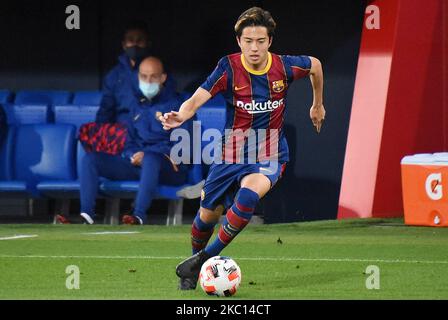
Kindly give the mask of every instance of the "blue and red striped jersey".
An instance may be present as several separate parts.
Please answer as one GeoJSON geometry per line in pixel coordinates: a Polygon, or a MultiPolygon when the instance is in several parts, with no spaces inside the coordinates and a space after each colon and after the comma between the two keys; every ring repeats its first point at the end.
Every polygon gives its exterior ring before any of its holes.
{"type": "MultiPolygon", "coordinates": [[[[239,129],[244,132],[251,131],[256,133],[258,143],[265,139],[266,153],[269,156],[277,155],[280,162],[289,161],[288,148],[283,130],[287,91],[292,82],[309,74],[311,67],[311,59],[307,56],[300,56],[278,55],[268,52],[268,62],[264,70],[257,71],[252,69],[245,63],[244,56],[240,53],[235,53],[222,58],[213,72],[201,86],[213,96],[221,92],[226,100],[227,107],[226,132],[235,131],[239,129]],[[258,134],[264,130],[263,138],[258,134]],[[275,138],[278,143],[272,144],[275,138]],[[273,136],[277,131],[277,137],[273,136]]],[[[223,135],[223,144],[229,143],[229,135],[223,135]]],[[[247,156],[247,145],[243,155],[247,156]]],[[[223,148],[224,156],[227,149],[223,148]]]]}

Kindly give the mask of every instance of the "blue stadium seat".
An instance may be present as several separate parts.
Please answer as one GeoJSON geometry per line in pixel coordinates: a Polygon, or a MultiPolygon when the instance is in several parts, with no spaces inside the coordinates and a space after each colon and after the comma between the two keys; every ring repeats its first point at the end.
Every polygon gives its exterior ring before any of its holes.
{"type": "Polygon", "coordinates": [[[13,95],[14,96],[12,92],[8,90],[4,89],[0,89],[0,105],[3,105],[7,103],[11,103],[13,99],[13,95]]]}
{"type": "Polygon", "coordinates": [[[185,91],[179,93],[180,97],[182,100],[183,101],[184,101],[188,99],[192,96],[192,93],[185,91]]]}
{"type": "Polygon", "coordinates": [[[54,108],[55,123],[66,123],[75,125],[78,129],[82,124],[95,121],[96,114],[100,106],[89,106],[67,105],[55,105],[54,108]]]}
{"type": "Polygon", "coordinates": [[[46,105],[51,106],[59,104],[67,104],[71,103],[72,93],[68,91],[48,90],[22,90],[17,92],[15,97],[14,104],[31,104],[46,105]]]}
{"type": "Polygon", "coordinates": [[[39,182],[43,180],[72,180],[76,179],[75,166],[75,129],[74,125],[56,124],[38,124],[34,125],[20,125],[15,131],[12,139],[13,147],[10,158],[13,164],[10,167],[11,173],[8,179],[0,181],[0,194],[8,196],[15,195],[24,196],[39,197],[40,195],[36,187],[39,182]]]}
{"type": "Polygon", "coordinates": [[[85,106],[99,106],[102,98],[102,92],[100,91],[80,91],[74,93],[74,96],[72,104],[76,105],[85,106]]]}
{"type": "Polygon", "coordinates": [[[22,124],[42,124],[47,123],[51,121],[51,115],[50,108],[47,106],[49,105],[27,104],[12,105],[12,118],[8,117],[8,122],[19,125],[22,124]]]}
{"type": "Polygon", "coordinates": [[[49,198],[64,199],[70,199],[79,197],[80,184],[79,180],[80,170],[80,166],[81,160],[85,153],[85,152],[80,142],[78,140],[76,148],[76,176],[71,179],[54,179],[42,180],[37,184],[36,189],[44,196],[49,198]]]}
{"type": "Polygon", "coordinates": [[[207,129],[217,129],[221,132],[224,128],[226,120],[226,109],[224,105],[224,107],[218,106],[210,106],[206,108],[201,107],[201,108],[197,110],[196,116],[198,121],[201,121],[201,126],[203,131],[207,129]]]}
{"type": "Polygon", "coordinates": [[[7,120],[7,116],[2,106],[0,104],[0,146],[2,145],[3,141],[6,136],[8,127],[7,120]]]}
{"type": "Polygon", "coordinates": [[[210,107],[219,108],[226,108],[226,102],[222,94],[220,93],[214,97],[206,102],[201,108],[206,108],[210,107]]]}
{"type": "Polygon", "coordinates": [[[13,158],[12,154],[14,146],[14,142],[13,140],[15,136],[15,130],[16,130],[15,126],[9,126],[7,131],[6,136],[0,143],[0,181],[10,181],[12,178],[12,170],[13,158]]]}
{"type": "MultiPolygon", "coordinates": [[[[60,180],[44,180],[37,184],[36,188],[42,196],[56,200],[57,211],[54,213],[68,216],[70,205],[70,199],[78,199],[80,195],[80,183],[79,179],[81,172],[81,162],[86,152],[78,140],[76,150],[76,179],[60,180]]],[[[106,213],[104,219],[104,223],[118,224],[118,207],[114,207],[117,203],[116,199],[105,198],[106,213]],[[117,211],[117,216],[112,216],[112,212],[117,211]]],[[[100,191],[97,198],[104,198],[106,197],[100,191]]],[[[100,183],[106,179],[100,177],[100,183]]]]}
{"type": "MultiPolygon", "coordinates": [[[[226,107],[226,102],[222,94],[220,93],[214,97],[207,101],[201,108],[215,107],[224,108],[226,107]]],[[[188,99],[192,96],[192,93],[185,91],[184,91],[180,93],[180,96],[183,101],[184,101],[188,99]]]]}
{"type": "Polygon", "coordinates": [[[14,102],[15,123],[20,124],[35,124],[40,123],[53,122],[54,117],[53,112],[53,106],[56,105],[67,104],[71,103],[72,93],[68,91],[58,90],[22,90],[17,92],[14,102]],[[43,110],[45,105],[48,110],[43,110]]]}
{"type": "MultiPolygon", "coordinates": [[[[207,145],[208,149],[212,143],[215,149],[220,141],[221,135],[225,125],[226,119],[226,108],[221,106],[216,106],[214,107],[210,106],[205,108],[203,107],[197,110],[196,117],[196,121],[199,121],[201,126],[201,150],[197,151],[201,153],[199,156],[195,154],[196,158],[201,158],[202,152],[207,145]],[[220,138],[215,140],[209,136],[205,138],[204,135],[205,131],[209,129],[214,129],[214,132],[211,133],[214,137],[217,136],[220,138]],[[202,138],[203,137],[209,141],[203,141],[202,138]]],[[[203,162],[201,169],[203,176],[206,176],[210,167],[210,163],[203,162]]],[[[213,148],[210,153],[210,157],[214,156],[213,148]]]]}
{"type": "Polygon", "coordinates": [[[8,126],[9,125],[13,125],[16,123],[15,119],[14,110],[14,106],[10,103],[6,103],[2,105],[0,105],[0,108],[2,108],[6,116],[8,126]]]}
{"type": "Polygon", "coordinates": [[[14,95],[11,91],[5,89],[1,89],[3,90],[0,90],[0,106],[3,110],[6,115],[7,120],[7,124],[11,124],[14,123],[14,117],[12,103],[14,95]]]}
{"type": "MultiPolygon", "coordinates": [[[[213,107],[214,106],[210,106],[206,108],[201,108],[197,110],[196,116],[198,121],[200,121],[201,125],[201,130],[203,136],[205,130],[210,129],[216,129],[221,133],[224,128],[226,120],[226,107],[217,106],[213,107]]],[[[202,149],[207,145],[211,143],[210,141],[202,141],[202,149]]],[[[213,143],[217,143],[220,141],[213,141],[213,143]]],[[[206,172],[208,167],[204,168],[206,172]]]]}
{"type": "MultiPolygon", "coordinates": [[[[81,160],[84,156],[85,152],[79,140],[77,143],[76,160],[76,179],[60,180],[44,180],[37,184],[36,188],[42,196],[56,200],[55,205],[55,223],[56,221],[56,214],[68,217],[70,208],[70,203],[71,199],[78,199],[80,195],[80,183],[79,178],[81,170],[81,160]]],[[[106,200],[106,217],[105,222],[106,224],[109,217],[107,213],[111,211],[108,206],[112,205],[111,201],[106,200]]],[[[103,197],[100,193],[98,196],[103,197]]]]}

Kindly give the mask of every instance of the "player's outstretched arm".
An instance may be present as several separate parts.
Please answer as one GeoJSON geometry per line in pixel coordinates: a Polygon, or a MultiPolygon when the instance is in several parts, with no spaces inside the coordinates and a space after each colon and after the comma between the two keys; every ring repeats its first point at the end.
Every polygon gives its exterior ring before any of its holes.
{"type": "Polygon", "coordinates": [[[168,112],[163,115],[159,116],[159,119],[162,123],[164,129],[167,130],[178,127],[193,116],[200,107],[204,104],[212,97],[210,93],[206,90],[200,87],[196,91],[191,98],[187,99],[181,106],[178,112],[174,111],[168,112]]]}
{"type": "Polygon", "coordinates": [[[323,122],[325,118],[325,109],[323,105],[323,74],[321,62],[316,58],[310,56],[311,62],[310,78],[313,89],[313,104],[310,110],[310,117],[314,126],[315,126],[317,132],[319,133],[323,122]]]}

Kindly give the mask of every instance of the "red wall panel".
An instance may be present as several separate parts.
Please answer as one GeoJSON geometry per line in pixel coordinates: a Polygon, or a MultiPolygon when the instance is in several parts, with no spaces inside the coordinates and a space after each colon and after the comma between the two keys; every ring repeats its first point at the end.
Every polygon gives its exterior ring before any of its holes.
{"type": "Polygon", "coordinates": [[[447,72],[445,60],[446,48],[445,39],[447,32],[444,26],[447,14],[446,7],[442,0],[433,0],[424,2],[417,0],[377,0],[370,3],[379,9],[380,29],[368,30],[365,26],[363,31],[346,152],[339,204],[338,218],[363,217],[386,217],[401,216],[403,211],[401,193],[400,160],[404,155],[422,152],[436,152],[448,150],[447,139],[447,107],[445,95],[446,85],[444,78],[447,72]]]}

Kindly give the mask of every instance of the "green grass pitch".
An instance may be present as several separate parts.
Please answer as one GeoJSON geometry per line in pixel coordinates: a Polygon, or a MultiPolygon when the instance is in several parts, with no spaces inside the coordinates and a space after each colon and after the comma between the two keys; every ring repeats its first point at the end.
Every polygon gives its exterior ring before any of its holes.
{"type": "Polygon", "coordinates": [[[401,220],[359,219],[355,220],[311,222],[302,223],[248,226],[222,254],[233,258],[239,265],[242,271],[242,283],[236,295],[231,298],[208,297],[199,287],[194,291],[182,292],[176,289],[178,279],[174,273],[175,265],[190,254],[189,234],[190,226],[162,226],[50,225],[35,224],[17,225],[0,225],[0,299],[448,299],[448,228],[406,227],[401,220]],[[80,273],[79,289],[66,289],[67,276],[66,268],[70,265],[78,266],[80,273]],[[373,275],[366,268],[371,265],[379,267],[379,289],[368,289],[366,285],[373,275]],[[125,231],[138,232],[117,234],[90,234],[97,232],[121,232],[125,231]],[[8,239],[19,235],[37,235],[31,238],[8,239]]]}

